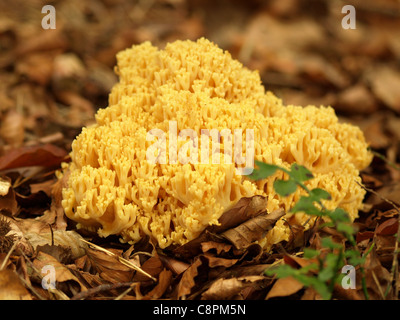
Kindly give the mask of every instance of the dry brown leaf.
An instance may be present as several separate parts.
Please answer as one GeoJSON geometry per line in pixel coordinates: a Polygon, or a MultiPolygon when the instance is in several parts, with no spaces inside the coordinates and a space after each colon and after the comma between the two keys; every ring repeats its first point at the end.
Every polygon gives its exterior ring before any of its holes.
{"type": "Polygon", "coordinates": [[[12,169],[21,167],[36,166],[42,166],[46,167],[55,166],[59,165],[64,159],[67,155],[67,152],[65,150],[50,144],[44,144],[46,145],[25,146],[15,149],[11,150],[5,155],[0,158],[0,170],[12,169]]]}
{"type": "Polygon", "coordinates": [[[369,71],[367,78],[371,83],[372,89],[377,97],[387,106],[395,111],[400,112],[400,72],[392,67],[383,65],[376,67],[369,71]]]}
{"type": "Polygon", "coordinates": [[[385,236],[389,235],[393,235],[397,233],[399,226],[399,220],[396,216],[396,218],[392,218],[385,221],[379,225],[377,227],[375,230],[376,234],[379,235],[385,235],[385,236]]]}
{"type": "MultiPolygon", "coordinates": [[[[389,284],[391,287],[391,277],[390,273],[387,269],[383,267],[380,261],[380,256],[378,256],[377,251],[374,247],[371,251],[366,258],[366,261],[364,265],[364,269],[366,285],[369,295],[369,299],[374,300],[385,300],[384,294],[389,284]]],[[[362,275],[357,273],[357,288],[360,292],[361,288],[361,283],[362,275]]],[[[393,290],[389,290],[388,294],[385,299],[392,299],[393,297],[393,290]]]]}
{"type": "Polygon", "coordinates": [[[232,229],[230,229],[222,233],[222,236],[231,242],[237,249],[241,249],[246,247],[255,241],[259,240],[265,236],[267,232],[273,228],[275,224],[281,217],[285,215],[285,211],[283,209],[279,209],[267,214],[259,215],[253,218],[248,220],[240,225],[232,229]]]}
{"type": "Polygon", "coordinates": [[[258,196],[247,198],[242,198],[230,209],[223,213],[221,217],[218,220],[220,225],[216,226],[212,226],[206,229],[211,232],[216,233],[220,233],[226,230],[237,226],[247,220],[261,214],[261,213],[266,212],[267,202],[268,202],[266,197],[258,196]]]}
{"type": "MultiPolygon", "coordinates": [[[[154,277],[157,277],[163,269],[163,264],[159,257],[157,256],[153,256],[146,260],[141,267],[141,269],[149,274],[154,277]]],[[[134,276],[133,281],[144,281],[150,279],[145,275],[141,273],[138,273],[134,276]]]]}
{"type": "MultiPolygon", "coordinates": [[[[123,264],[119,261],[117,256],[112,256],[104,252],[96,250],[89,248],[87,251],[87,256],[88,256],[92,266],[100,275],[100,277],[112,283],[123,282],[127,282],[131,280],[135,271],[123,264]]],[[[121,252],[112,252],[117,255],[121,252]]]]}
{"type": "Polygon", "coordinates": [[[7,191],[6,195],[0,196],[0,213],[4,214],[5,215],[14,216],[17,214],[18,210],[18,203],[16,199],[16,195],[14,189],[9,187],[8,190],[7,189],[7,184],[6,182],[2,185],[3,191],[3,192],[7,191]]]}
{"type": "Polygon", "coordinates": [[[228,268],[236,264],[239,260],[240,259],[228,259],[214,256],[210,254],[204,254],[204,256],[208,262],[208,266],[211,268],[220,267],[228,268]]]}
{"type": "MultiPolygon", "coordinates": [[[[50,266],[54,267],[55,271],[56,289],[59,284],[66,282],[71,281],[76,284],[77,284],[81,291],[85,290],[87,289],[71,271],[64,265],[52,256],[43,252],[39,252],[33,262],[33,265],[38,272],[42,272],[46,268],[44,267],[50,266]]],[[[45,272],[39,276],[41,283],[41,277],[45,275],[45,272]]]]}
{"type": "Polygon", "coordinates": [[[31,295],[21,282],[17,274],[11,270],[5,269],[0,271],[0,300],[32,300],[31,295]]]}
{"type": "Polygon", "coordinates": [[[189,264],[179,260],[173,258],[168,256],[160,255],[159,256],[159,257],[165,267],[170,270],[176,275],[178,275],[185,271],[189,266],[189,264]]]}
{"type": "Polygon", "coordinates": [[[202,294],[202,299],[207,300],[218,300],[231,299],[241,292],[244,289],[250,286],[255,286],[258,282],[263,282],[267,279],[262,276],[244,276],[244,277],[225,279],[220,278],[213,282],[209,288],[202,294]]]}
{"type": "Polygon", "coordinates": [[[23,143],[24,139],[24,119],[23,115],[14,109],[10,109],[1,120],[0,134],[0,138],[4,140],[8,144],[12,146],[17,147],[23,143]]]}
{"type": "Polygon", "coordinates": [[[268,293],[265,299],[269,299],[277,297],[286,297],[296,293],[304,287],[304,285],[297,280],[292,277],[288,277],[284,278],[281,278],[276,281],[271,289],[268,293]]]}
{"type": "Polygon", "coordinates": [[[71,252],[71,258],[75,260],[86,254],[87,247],[89,246],[80,239],[83,239],[77,232],[73,231],[57,230],[52,231],[54,232],[44,232],[39,234],[35,232],[28,232],[24,234],[25,237],[30,243],[35,250],[39,246],[52,245],[57,246],[61,246],[65,248],[69,248],[71,252]]]}
{"type": "Polygon", "coordinates": [[[161,298],[170,285],[172,280],[172,272],[168,270],[164,269],[164,270],[160,272],[158,282],[156,286],[148,293],[146,295],[143,299],[157,299],[161,298]]]}
{"type": "Polygon", "coordinates": [[[177,286],[177,297],[178,299],[189,295],[191,292],[194,286],[196,285],[195,278],[199,273],[199,269],[203,264],[202,260],[198,257],[185,271],[182,276],[182,277],[177,286]]]}
{"type": "Polygon", "coordinates": [[[217,255],[222,254],[220,253],[225,253],[229,252],[232,248],[232,245],[225,243],[218,242],[212,241],[206,241],[201,243],[202,252],[206,252],[213,251],[215,250],[217,255]]]}
{"type": "Polygon", "coordinates": [[[204,242],[214,241],[215,242],[221,242],[220,237],[215,235],[216,233],[220,233],[226,230],[237,226],[249,219],[261,214],[266,211],[267,199],[261,196],[256,196],[248,198],[242,198],[230,209],[223,213],[223,214],[219,219],[219,225],[211,226],[205,229],[198,237],[179,247],[174,250],[174,254],[179,257],[188,259],[201,253],[201,247],[204,242]]]}
{"type": "Polygon", "coordinates": [[[4,178],[0,177],[0,197],[6,196],[8,193],[11,186],[11,179],[7,178],[9,177],[4,178]]]}

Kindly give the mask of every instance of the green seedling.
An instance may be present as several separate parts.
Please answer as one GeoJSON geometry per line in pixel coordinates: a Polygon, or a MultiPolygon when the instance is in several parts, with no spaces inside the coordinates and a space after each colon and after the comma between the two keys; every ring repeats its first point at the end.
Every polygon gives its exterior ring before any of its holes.
{"type": "MultiPolygon", "coordinates": [[[[362,266],[365,262],[366,256],[362,256],[357,248],[355,238],[356,230],[353,228],[349,214],[344,210],[340,208],[329,210],[324,206],[323,201],[327,201],[331,200],[331,195],[326,191],[319,188],[310,189],[303,183],[313,178],[313,174],[306,168],[295,163],[288,169],[278,166],[255,161],[257,166],[249,178],[255,180],[265,179],[273,175],[279,170],[283,171],[289,177],[285,180],[279,179],[274,182],[274,189],[277,194],[283,197],[288,196],[296,191],[298,187],[302,188],[307,194],[301,196],[291,210],[292,213],[303,212],[318,219],[321,217],[327,222],[321,225],[334,228],[344,237],[351,246],[351,248],[346,248],[344,244],[334,242],[330,237],[323,238],[321,242],[322,246],[320,250],[305,248],[303,257],[310,260],[310,264],[301,268],[295,268],[287,264],[281,264],[266,270],[266,275],[273,275],[279,278],[284,278],[290,276],[296,279],[306,287],[312,287],[320,294],[323,299],[331,299],[335,285],[340,283],[344,275],[341,271],[346,262],[355,267],[359,266],[363,275],[363,270],[362,266]]],[[[365,295],[368,300],[368,296],[366,286],[363,285],[365,295]]],[[[365,285],[365,280],[361,282],[365,285]]]]}

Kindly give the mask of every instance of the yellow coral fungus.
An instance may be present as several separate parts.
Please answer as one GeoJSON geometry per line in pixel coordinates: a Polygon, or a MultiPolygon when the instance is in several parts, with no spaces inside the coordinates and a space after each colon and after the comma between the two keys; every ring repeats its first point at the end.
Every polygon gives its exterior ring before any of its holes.
{"type": "MultiPolygon", "coordinates": [[[[218,223],[220,216],[241,198],[257,195],[268,196],[268,211],[282,207],[288,211],[300,197],[301,189],[285,199],[274,193],[273,182],[282,177],[282,172],[278,172],[269,179],[255,182],[238,173],[237,169],[245,166],[233,159],[237,147],[247,154],[246,135],[252,134],[254,159],[289,168],[293,162],[306,166],[316,177],[305,184],[310,188],[319,187],[328,191],[333,199],[326,204],[328,208],[341,207],[348,211],[354,220],[362,204],[364,191],[358,184],[360,170],[366,167],[371,160],[362,132],[355,126],[340,123],[331,107],[314,107],[284,106],[281,101],[270,92],[266,92],[256,71],[250,71],[210,41],[203,38],[196,41],[176,41],[159,50],[147,42],[118,53],[116,71],[120,78],[110,94],[108,107],[97,111],[95,125],[84,129],[73,142],[67,187],[63,189],[63,206],[68,217],[78,222],[80,226],[98,230],[100,235],[120,234],[124,241],[136,242],[147,234],[156,240],[162,249],[172,244],[183,244],[199,235],[207,226],[218,223]],[[153,148],[157,138],[149,140],[149,132],[171,132],[171,122],[177,135],[164,134],[164,149],[153,148]],[[217,132],[217,144],[212,145],[208,139],[203,139],[204,130],[217,132]],[[212,146],[208,153],[194,153],[192,146],[212,146]],[[239,142],[231,150],[227,143],[237,138],[239,142]],[[151,153],[160,161],[147,161],[151,153]],[[190,129],[190,135],[180,135],[190,129]]],[[[290,233],[287,223],[281,218],[262,242],[266,247],[288,238],[290,233]]],[[[290,217],[290,223],[303,224],[307,219],[304,213],[290,217]]]]}

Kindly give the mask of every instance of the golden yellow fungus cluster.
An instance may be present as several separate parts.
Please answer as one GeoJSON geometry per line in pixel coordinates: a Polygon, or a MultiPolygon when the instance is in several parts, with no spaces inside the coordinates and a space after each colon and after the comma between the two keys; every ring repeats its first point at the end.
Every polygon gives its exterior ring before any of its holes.
{"type": "MultiPolygon", "coordinates": [[[[362,203],[364,191],[358,184],[360,171],[372,161],[362,132],[355,126],[340,123],[331,107],[297,106],[284,106],[280,99],[265,90],[256,71],[250,71],[210,41],[203,38],[196,41],[178,41],[168,44],[163,51],[146,42],[118,53],[116,71],[120,78],[110,94],[108,107],[97,112],[95,125],[84,129],[72,144],[71,163],[67,166],[70,172],[67,187],[63,189],[63,206],[68,217],[78,222],[80,226],[97,230],[102,237],[119,233],[124,241],[136,242],[146,234],[155,239],[161,248],[174,244],[183,244],[199,235],[207,226],[218,223],[218,218],[241,198],[256,195],[268,196],[268,211],[282,207],[289,210],[300,197],[301,190],[286,198],[279,197],[273,190],[273,181],[284,176],[280,171],[269,179],[255,182],[238,173],[237,169],[244,166],[234,161],[226,161],[234,152],[227,147],[228,138],[220,139],[216,146],[207,141],[207,146],[211,145],[207,164],[200,160],[200,151],[197,161],[171,162],[171,123],[175,124],[178,135],[187,128],[199,138],[188,142],[200,144],[202,131],[215,129],[220,133],[229,130],[233,136],[241,135],[242,152],[246,156],[246,135],[252,130],[254,141],[254,159],[287,167],[296,162],[312,171],[315,178],[306,182],[306,186],[323,188],[332,195],[332,200],[325,204],[329,209],[339,206],[348,211],[352,218],[356,217],[362,203]],[[149,132],[155,129],[165,133],[165,162],[148,161],[148,150],[157,142],[149,138],[149,132]],[[212,160],[216,153],[219,157],[218,163],[212,160]]],[[[289,239],[290,231],[288,223],[281,219],[261,243],[267,247],[280,241],[289,239]]],[[[289,214],[284,218],[291,223],[302,224],[308,219],[303,213],[290,218],[289,214]]],[[[181,150],[189,139],[175,138],[175,151],[181,150]]],[[[187,148],[183,153],[186,157],[193,149],[187,148]]]]}

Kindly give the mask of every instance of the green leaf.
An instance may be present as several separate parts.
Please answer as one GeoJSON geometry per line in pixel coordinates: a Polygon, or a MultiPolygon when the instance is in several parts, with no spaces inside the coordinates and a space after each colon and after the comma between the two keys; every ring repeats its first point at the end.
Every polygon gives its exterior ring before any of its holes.
{"type": "Polygon", "coordinates": [[[313,202],[314,202],[312,198],[307,196],[301,196],[300,198],[290,211],[294,213],[299,212],[304,212],[310,215],[318,216],[322,216],[326,214],[325,213],[316,207],[314,206],[313,202]]]}
{"type": "Polygon", "coordinates": [[[322,247],[332,249],[341,249],[344,247],[340,244],[335,242],[329,237],[325,237],[321,239],[321,243],[322,247]]]}
{"type": "Polygon", "coordinates": [[[279,278],[283,278],[287,277],[292,276],[297,273],[296,272],[297,270],[293,268],[289,265],[284,264],[282,265],[281,265],[268,269],[265,270],[265,274],[269,276],[276,276],[279,278]]]}
{"type": "Polygon", "coordinates": [[[313,249],[309,248],[304,248],[304,253],[303,257],[306,259],[311,259],[317,257],[320,253],[320,251],[318,250],[313,249]]]}
{"type": "Polygon", "coordinates": [[[264,179],[274,174],[280,167],[275,165],[267,164],[266,163],[255,160],[255,164],[258,166],[258,170],[256,167],[253,171],[249,176],[250,179],[255,180],[259,180],[264,179]]]}
{"type": "Polygon", "coordinates": [[[349,258],[348,259],[348,263],[351,265],[356,266],[365,264],[366,256],[362,257],[359,251],[350,249],[345,251],[345,257],[349,258]]]}
{"type": "Polygon", "coordinates": [[[293,180],[289,179],[291,180],[276,180],[274,183],[274,190],[281,196],[288,196],[296,191],[297,187],[297,183],[293,180]]]}
{"type": "Polygon", "coordinates": [[[295,164],[292,164],[290,173],[289,175],[295,180],[299,182],[302,182],[313,178],[314,177],[312,173],[308,169],[303,166],[297,164],[297,163],[293,163],[295,164]]]}
{"type": "Polygon", "coordinates": [[[344,210],[341,208],[337,208],[333,211],[329,211],[328,216],[335,222],[351,222],[351,220],[348,213],[344,210]]]}
{"type": "Polygon", "coordinates": [[[331,200],[331,195],[326,191],[322,189],[318,188],[315,188],[310,191],[310,195],[315,201],[319,201],[322,199],[327,200],[331,200]]]}

